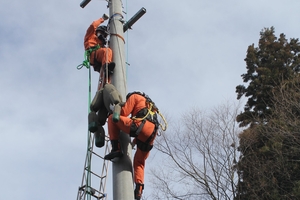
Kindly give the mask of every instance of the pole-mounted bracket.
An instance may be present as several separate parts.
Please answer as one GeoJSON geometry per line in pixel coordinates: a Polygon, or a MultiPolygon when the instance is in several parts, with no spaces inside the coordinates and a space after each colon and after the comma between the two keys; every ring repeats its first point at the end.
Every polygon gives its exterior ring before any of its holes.
{"type": "Polygon", "coordinates": [[[84,8],[91,0],[84,0],[80,3],[80,7],[84,8]]]}
{"type": "Polygon", "coordinates": [[[144,7],[142,8],[129,20],[124,24],[123,28],[123,32],[125,32],[129,29],[131,29],[131,26],[146,13],[146,9],[144,7]]]}
{"type": "MultiPolygon", "coordinates": [[[[84,0],[80,3],[80,7],[84,8],[91,0],[84,0]]],[[[105,0],[108,2],[109,2],[109,0],[105,0]]]]}

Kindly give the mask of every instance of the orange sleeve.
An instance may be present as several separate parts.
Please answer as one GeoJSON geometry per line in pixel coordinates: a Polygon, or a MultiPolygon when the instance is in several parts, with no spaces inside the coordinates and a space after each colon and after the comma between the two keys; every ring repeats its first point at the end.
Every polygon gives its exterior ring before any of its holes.
{"type": "Polygon", "coordinates": [[[134,108],[135,102],[135,95],[131,95],[127,100],[123,107],[122,107],[121,111],[121,115],[124,116],[129,116],[132,112],[134,108]]]}
{"type": "Polygon", "coordinates": [[[98,40],[97,36],[95,34],[96,29],[100,24],[104,22],[104,19],[103,18],[99,18],[98,20],[93,21],[91,25],[88,28],[85,35],[84,40],[84,46],[85,50],[89,48],[97,45],[99,41],[98,40]]]}

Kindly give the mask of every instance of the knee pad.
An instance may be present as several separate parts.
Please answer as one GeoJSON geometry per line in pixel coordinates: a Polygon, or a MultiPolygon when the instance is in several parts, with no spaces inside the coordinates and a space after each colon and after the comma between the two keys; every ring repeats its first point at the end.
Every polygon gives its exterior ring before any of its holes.
{"type": "Polygon", "coordinates": [[[90,132],[96,132],[98,128],[98,117],[96,113],[92,111],[92,112],[89,113],[88,118],[88,128],[90,132]]]}
{"type": "Polygon", "coordinates": [[[110,106],[111,104],[115,105],[121,102],[121,96],[115,87],[115,86],[109,83],[108,83],[104,85],[103,92],[103,98],[104,104],[107,110],[110,111],[110,106]]]}
{"type": "Polygon", "coordinates": [[[103,95],[103,88],[102,88],[96,92],[95,96],[92,101],[90,107],[91,110],[95,112],[98,112],[96,111],[100,110],[100,108],[104,106],[103,95]]]}
{"type": "Polygon", "coordinates": [[[98,112],[97,111],[98,119],[98,123],[102,126],[105,124],[108,117],[108,112],[104,106],[103,107],[102,106],[98,112]]]}

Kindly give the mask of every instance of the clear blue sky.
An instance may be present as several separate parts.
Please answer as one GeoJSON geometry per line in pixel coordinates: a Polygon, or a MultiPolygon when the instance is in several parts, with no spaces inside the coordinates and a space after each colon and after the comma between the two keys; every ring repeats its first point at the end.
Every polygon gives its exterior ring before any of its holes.
{"type": "MultiPolygon", "coordinates": [[[[0,7],[0,92],[0,151],[1,165],[0,176],[1,199],[41,199],[45,200],[62,199],[75,199],[81,181],[86,150],[88,75],[87,69],[77,70],[76,66],[83,62],[83,38],[86,30],[92,21],[109,12],[107,8],[107,2],[103,0],[92,0],[86,8],[82,9],[79,5],[81,1],[62,0],[42,1],[34,0],[30,1],[4,0],[0,7]]],[[[133,27],[126,36],[126,46],[128,62],[128,90],[142,90],[152,98],[163,112],[171,116],[179,116],[193,106],[207,109],[228,100],[236,101],[235,87],[242,83],[241,74],[246,72],[245,58],[247,47],[253,43],[257,46],[260,31],[265,27],[275,26],[275,34],[285,33],[287,38],[299,38],[300,1],[291,0],[269,0],[265,1],[253,0],[204,1],[194,0],[181,1],[163,0],[131,0],[123,1],[128,20],[143,6],[148,11],[133,27]]],[[[93,72],[93,90],[97,82],[97,74],[93,72]]],[[[146,169],[153,167],[150,162],[146,169]]],[[[154,152],[152,156],[160,156],[154,152]]]]}

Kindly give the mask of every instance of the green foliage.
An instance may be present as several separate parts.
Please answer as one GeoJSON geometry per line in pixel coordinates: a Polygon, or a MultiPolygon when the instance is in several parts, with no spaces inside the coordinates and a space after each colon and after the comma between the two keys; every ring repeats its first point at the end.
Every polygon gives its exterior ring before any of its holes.
{"type": "Polygon", "coordinates": [[[240,136],[241,143],[239,149],[242,154],[242,156],[237,165],[240,181],[238,185],[238,192],[235,199],[280,199],[297,199],[293,197],[299,196],[300,192],[299,184],[300,176],[300,136],[299,132],[289,132],[278,127],[270,121],[269,124],[252,127],[244,131],[240,136]]]}
{"type": "Polygon", "coordinates": [[[290,42],[287,41],[284,34],[280,34],[279,39],[274,35],[275,31],[273,26],[272,28],[265,28],[260,34],[259,44],[258,47],[254,47],[254,43],[248,47],[246,59],[245,60],[247,67],[247,73],[242,74],[243,82],[248,83],[248,86],[240,85],[236,87],[237,98],[239,99],[243,96],[248,97],[248,100],[244,108],[244,112],[243,112],[237,116],[237,120],[240,124],[241,127],[254,123],[263,123],[267,121],[266,116],[271,114],[272,106],[273,108],[272,99],[272,92],[275,87],[281,84],[282,81],[287,80],[291,78],[300,71],[300,45],[298,39],[291,39],[290,42]]]}
{"type": "Polygon", "coordinates": [[[241,126],[251,125],[239,135],[240,143],[238,150],[242,153],[236,167],[239,177],[239,181],[236,194],[234,200],[250,200],[254,199],[271,200],[289,200],[300,199],[300,94],[299,55],[300,45],[297,39],[291,39],[289,43],[282,33],[278,40],[274,34],[274,27],[269,29],[265,29],[260,34],[259,47],[255,49],[254,45],[249,46],[247,56],[245,60],[247,64],[247,73],[242,75],[245,83],[250,82],[247,87],[240,85],[236,87],[239,100],[244,95],[249,98],[243,111],[237,118],[237,120],[241,126]]]}

